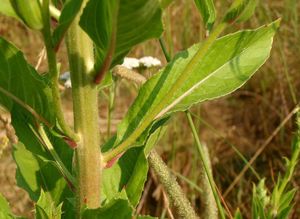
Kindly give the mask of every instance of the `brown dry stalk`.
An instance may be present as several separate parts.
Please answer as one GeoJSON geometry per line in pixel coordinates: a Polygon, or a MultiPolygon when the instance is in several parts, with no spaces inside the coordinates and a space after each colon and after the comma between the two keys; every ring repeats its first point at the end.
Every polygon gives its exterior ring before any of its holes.
{"type": "Polygon", "coordinates": [[[256,152],[249,162],[248,162],[239,174],[234,180],[229,187],[228,187],[223,196],[225,198],[231,191],[234,187],[240,180],[242,177],[246,172],[252,165],[255,161],[261,154],[264,150],[278,133],[281,129],[290,119],[299,109],[299,108],[298,104],[285,118],[279,125],[272,133],[264,143],[256,152]]]}

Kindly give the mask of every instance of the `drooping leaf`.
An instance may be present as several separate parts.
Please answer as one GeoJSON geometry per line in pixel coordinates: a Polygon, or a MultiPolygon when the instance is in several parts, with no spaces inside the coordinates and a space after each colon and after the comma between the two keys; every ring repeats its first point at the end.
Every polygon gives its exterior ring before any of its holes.
{"type": "Polygon", "coordinates": [[[98,209],[87,209],[83,212],[82,219],[96,219],[100,218],[107,219],[117,219],[115,218],[122,219],[131,219],[132,217],[132,208],[130,205],[124,192],[121,192],[116,198],[111,200],[102,207],[98,209]]]}
{"type": "Polygon", "coordinates": [[[204,23],[207,29],[210,30],[212,27],[215,21],[216,17],[216,13],[214,5],[213,0],[195,0],[195,3],[202,16],[204,23]]]}
{"type": "Polygon", "coordinates": [[[160,3],[156,0],[137,0],[133,1],[129,0],[116,0],[106,1],[90,0],[85,8],[80,21],[80,26],[84,29],[94,42],[96,46],[99,54],[97,55],[98,59],[96,68],[100,68],[107,57],[112,56],[111,62],[114,64],[120,62],[125,55],[130,51],[132,47],[142,42],[151,38],[155,38],[160,36],[162,32],[161,12],[160,3]]]}
{"type": "Polygon", "coordinates": [[[72,1],[73,0],[68,0],[64,3],[63,8],[61,14],[59,18],[58,25],[54,31],[53,33],[53,37],[54,45],[58,45],[64,36],[67,30],[79,11],[82,3],[82,0],[72,1]]]}
{"type": "Polygon", "coordinates": [[[15,218],[12,213],[10,209],[9,204],[5,198],[3,197],[1,193],[0,194],[0,218],[3,219],[13,219],[15,218]]]}
{"type": "Polygon", "coordinates": [[[186,51],[180,53],[163,69],[149,80],[142,86],[136,99],[123,120],[118,127],[117,138],[115,142],[115,147],[122,143],[124,145],[138,146],[143,144],[144,139],[139,138],[142,133],[148,132],[154,120],[156,121],[175,112],[185,110],[197,103],[221,97],[234,91],[243,85],[257,70],[266,60],[269,56],[272,44],[273,37],[279,24],[278,21],[269,25],[253,30],[240,31],[236,33],[225,36],[215,41],[203,59],[191,64],[190,61],[196,52],[201,47],[201,43],[193,46],[186,51]],[[176,92],[172,93],[168,92],[176,85],[177,80],[184,70],[188,67],[190,76],[183,86],[176,88],[176,92]]]}

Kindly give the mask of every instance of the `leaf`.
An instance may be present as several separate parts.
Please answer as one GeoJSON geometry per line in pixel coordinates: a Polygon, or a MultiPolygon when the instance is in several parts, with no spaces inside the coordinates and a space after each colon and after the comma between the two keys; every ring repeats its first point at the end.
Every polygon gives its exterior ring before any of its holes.
{"type": "Polygon", "coordinates": [[[54,45],[58,45],[60,43],[66,32],[69,27],[79,11],[82,3],[82,0],[72,1],[73,0],[69,0],[64,3],[63,8],[61,14],[59,18],[58,25],[55,29],[53,33],[53,37],[54,45]]]}
{"type": "Polygon", "coordinates": [[[99,209],[88,209],[83,212],[82,219],[96,219],[100,218],[107,219],[117,219],[115,218],[122,219],[131,219],[132,217],[132,208],[131,208],[124,192],[121,192],[118,197],[112,200],[99,209]]]}
{"type": "MultiPolygon", "coordinates": [[[[27,63],[22,53],[15,47],[7,41],[0,37],[0,67],[1,65],[0,74],[0,87],[13,95],[35,110],[37,113],[47,120],[50,124],[55,124],[55,117],[52,105],[52,100],[51,89],[47,84],[47,80],[36,72],[34,68],[27,63]]],[[[21,107],[10,98],[9,98],[0,91],[0,104],[6,107],[9,111],[16,107],[21,107]]],[[[32,114],[24,110],[23,114],[27,117],[32,119],[32,114]]]]}
{"type": "Polygon", "coordinates": [[[253,188],[252,207],[252,218],[259,218],[263,219],[267,218],[266,215],[265,210],[267,205],[268,207],[270,200],[270,199],[268,195],[267,196],[267,191],[265,187],[265,179],[261,179],[257,187],[254,184],[253,188]]]}
{"type": "Polygon", "coordinates": [[[11,219],[15,218],[12,213],[10,209],[9,204],[6,200],[2,195],[0,192],[0,218],[3,219],[11,219]]]}
{"type": "Polygon", "coordinates": [[[11,0],[11,4],[19,18],[29,27],[35,30],[40,30],[44,27],[42,14],[41,3],[37,0],[11,0]]]}
{"type": "Polygon", "coordinates": [[[17,164],[17,171],[16,176],[18,185],[26,190],[29,194],[32,200],[37,201],[40,195],[40,190],[42,189],[51,197],[53,202],[57,205],[62,201],[64,194],[69,194],[68,189],[65,181],[55,167],[50,162],[48,163],[40,159],[35,155],[28,151],[22,143],[18,143],[14,148],[14,153],[13,151],[14,158],[17,164]]]}
{"type": "Polygon", "coordinates": [[[35,204],[36,212],[36,219],[59,219],[61,218],[62,210],[62,204],[59,204],[57,207],[56,205],[53,201],[51,197],[48,195],[42,190],[40,194],[40,196],[36,205],[35,204]]]}
{"type": "Polygon", "coordinates": [[[243,219],[242,215],[239,209],[237,209],[236,213],[235,211],[234,219],[243,219]]]}
{"type": "Polygon", "coordinates": [[[146,136],[152,126],[162,118],[178,111],[185,111],[194,104],[224,96],[234,91],[243,85],[258,69],[268,58],[271,48],[274,34],[278,26],[279,22],[275,22],[271,24],[254,30],[239,31],[216,40],[209,50],[204,58],[196,63],[190,64],[190,61],[196,52],[202,45],[196,44],[186,51],[180,53],[163,69],[149,80],[142,86],[136,99],[130,108],[125,117],[119,125],[117,131],[117,138],[115,142],[115,148],[122,144],[122,148],[138,146],[144,144],[144,139],[139,136],[146,136]],[[174,87],[178,78],[188,67],[190,78],[180,87],[174,87]],[[178,91],[174,93],[168,92],[172,89],[178,91]]]}
{"type": "Polygon", "coordinates": [[[0,0],[0,6],[1,4],[0,10],[0,14],[1,14],[12,17],[19,19],[19,18],[15,12],[10,2],[10,0],[0,0]]]}
{"type": "Polygon", "coordinates": [[[112,86],[113,82],[114,84],[113,80],[113,76],[111,71],[107,72],[104,77],[100,84],[97,87],[97,88],[99,91],[105,88],[112,86]]]}
{"type": "Polygon", "coordinates": [[[163,29],[162,26],[161,17],[162,13],[159,2],[156,0],[137,0],[133,1],[129,0],[116,0],[106,1],[90,0],[85,8],[80,21],[80,26],[84,29],[94,42],[98,49],[98,57],[96,69],[99,69],[103,65],[113,63],[113,65],[120,62],[126,54],[130,51],[132,47],[146,40],[159,37],[162,33],[163,29]],[[111,56],[111,60],[106,60],[111,56]]]}
{"type": "MultiPolygon", "coordinates": [[[[119,159],[117,163],[110,168],[103,170],[102,191],[102,198],[107,201],[113,199],[125,188],[126,193],[131,205],[135,208],[138,203],[144,188],[144,185],[146,181],[148,172],[148,163],[146,158],[150,151],[156,144],[160,137],[165,131],[166,127],[162,126],[151,134],[147,141],[144,147],[138,148],[134,148],[128,151],[119,159]]],[[[104,146],[104,150],[108,150],[113,144],[113,141],[104,146]]]]}
{"type": "Polygon", "coordinates": [[[293,199],[294,198],[297,191],[297,189],[293,189],[289,191],[284,193],[280,198],[280,203],[279,208],[278,210],[280,215],[280,212],[282,212],[286,209],[287,209],[293,205],[291,203],[293,199]]]}
{"type": "Polygon", "coordinates": [[[215,21],[216,17],[216,13],[214,5],[213,0],[195,0],[195,3],[198,9],[201,14],[205,25],[208,30],[212,30],[211,29],[215,21]]]}
{"type": "Polygon", "coordinates": [[[253,15],[255,8],[257,4],[257,0],[235,0],[229,9],[225,16],[224,21],[230,23],[234,21],[238,22],[242,22],[247,20],[253,15]]]}
{"type": "Polygon", "coordinates": [[[163,9],[167,8],[174,0],[159,0],[162,10],[163,9]]]}

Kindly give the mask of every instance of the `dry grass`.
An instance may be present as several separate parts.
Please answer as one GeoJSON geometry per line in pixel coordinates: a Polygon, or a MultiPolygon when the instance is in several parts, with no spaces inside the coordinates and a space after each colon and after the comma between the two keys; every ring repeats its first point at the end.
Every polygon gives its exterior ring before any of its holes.
{"type": "MultiPolygon", "coordinates": [[[[236,147],[249,161],[255,153],[273,133],[298,102],[300,91],[300,38],[299,33],[300,21],[300,4],[295,0],[276,0],[272,1],[261,1],[253,18],[248,23],[233,26],[230,31],[235,31],[241,28],[255,28],[279,17],[283,18],[281,28],[275,39],[271,57],[247,85],[230,96],[194,107],[192,111],[202,141],[208,146],[211,156],[215,179],[220,190],[224,193],[243,168],[245,164],[232,148],[236,147]]],[[[160,142],[157,148],[171,169],[184,176],[196,184],[200,184],[197,169],[200,162],[185,116],[179,113],[171,121],[167,132],[160,142]]],[[[164,38],[170,51],[173,55],[177,52],[204,38],[204,30],[201,24],[201,19],[191,0],[177,0],[167,11],[164,16],[165,30],[164,38]]],[[[261,178],[266,177],[268,188],[272,188],[279,171],[284,171],[282,156],[289,156],[292,135],[294,130],[293,119],[290,119],[280,130],[257,159],[252,166],[261,178]]],[[[0,17],[0,34],[12,41],[23,50],[30,63],[35,65],[38,59],[38,55],[42,48],[42,44],[37,33],[32,33],[16,22],[6,18],[0,17]]],[[[252,183],[257,182],[257,178],[251,171],[247,171],[241,178],[238,183],[225,199],[232,213],[238,206],[248,219],[251,200],[252,183]]],[[[140,208],[141,212],[159,216],[168,213],[164,210],[166,204],[162,190],[157,187],[157,180],[149,173],[149,182],[147,186],[147,193],[140,208]]],[[[113,117],[114,124],[120,120],[136,95],[136,87],[125,81],[121,81],[117,93],[117,100],[113,117]]],[[[19,194],[12,177],[13,169],[10,176],[0,174],[1,190],[13,206],[20,204],[15,201],[19,194]],[[3,177],[9,179],[5,181],[3,177]]],[[[153,40],[134,49],[130,56],[140,57],[146,55],[156,56],[164,61],[164,58],[157,41],[153,40]]],[[[186,181],[179,179],[181,185],[195,207],[200,211],[201,207],[199,192],[191,187],[186,181]]],[[[105,99],[101,98],[100,109],[101,124],[106,127],[107,105],[105,99]]],[[[8,155],[0,158],[0,173],[5,165],[10,165],[11,159],[8,155]]],[[[300,194],[298,193],[293,219],[300,215],[300,194]]],[[[294,187],[299,187],[300,181],[300,172],[299,167],[292,182],[294,187]]],[[[63,66],[63,71],[67,69],[64,49],[62,49],[59,56],[63,66]]],[[[225,6],[228,2],[216,0],[220,15],[224,10],[225,6]]],[[[69,101],[66,101],[66,113],[71,117],[69,101]]],[[[47,69],[44,62],[40,69],[41,73],[47,69]]],[[[24,200],[24,212],[29,211],[26,207],[28,202],[24,200]]],[[[105,127],[100,131],[105,135],[105,127]]],[[[20,213],[16,206],[15,211],[20,213]]],[[[65,94],[67,98],[70,94],[65,94]]]]}

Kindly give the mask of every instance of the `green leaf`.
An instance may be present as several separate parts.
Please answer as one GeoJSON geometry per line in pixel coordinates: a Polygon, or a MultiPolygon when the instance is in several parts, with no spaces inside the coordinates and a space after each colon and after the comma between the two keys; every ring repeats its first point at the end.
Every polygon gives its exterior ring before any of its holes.
{"type": "Polygon", "coordinates": [[[0,10],[0,14],[1,14],[12,17],[19,19],[19,18],[15,12],[11,4],[11,1],[9,0],[0,0],[0,6],[1,4],[0,10]]]}
{"type": "MultiPolygon", "coordinates": [[[[271,24],[255,30],[240,31],[236,33],[225,36],[215,41],[204,58],[196,63],[189,63],[202,44],[197,44],[185,51],[180,53],[163,69],[149,80],[142,86],[136,99],[130,108],[127,114],[118,127],[117,134],[117,138],[115,142],[115,147],[121,144],[123,148],[129,146],[139,146],[144,143],[144,139],[138,137],[143,133],[148,133],[150,129],[155,123],[153,123],[153,118],[157,121],[175,112],[186,110],[194,104],[224,96],[234,91],[243,85],[258,69],[267,59],[269,56],[274,35],[280,22],[275,22],[271,24]],[[168,92],[175,87],[177,80],[185,69],[189,69],[189,78],[182,86],[175,89],[178,92],[172,93],[168,92]]],[[[147,136],[147,134],[142,135],[147,136]]]]}
{"type": "Polygon", "coordinates": [[[36,219],[59,219],[61,218],[62,210],[62,204],[59,204],[57,207],[56,205],[53,201],[52,198],[48,195],[42,190],[40,194],[40,196],[36,205],[35,204],[36,212],[36,219]]]}
{"type": "MultiPolygon", "coordinates": [[[[52,105],[52,100],[51,89],[47,84],[47,80],[36,72],[34,68],[27,63],[22,53],[15,47],[7,41],[0,37],[0,67],[1,65],[0,74],[0,88],[3,89],[13,95],[32,108],[41,116],[45,119],[51,124],[55,124],[55,116],[52,105]]],[[[2,92],[0,90],[0,103],[4,106],[10,111],[15,107],[22,107],[2,92]]],[[[28,118],[33,118],[32,114],[25,110],[21,113],[28,118]]]]}
{"type": "Polygon", "coordinates": [[[234,219],[243,219],[242,215],[239,209],[238,208],[234,216],[234,219]]]}
{"type": "Polygon", "coordinates": [[[162,10],[163,9],[167,8],[174,0],[159,0],[162,10]]]}
{"type": "Polygon", "coordinates": [[[265,210],[270,201],[270,197],[267,195],[267,191],[265,187],[265,181],[263,178],[259,183],[257,187],[254,184],[253,188],[252,207],[252,218],[259,218],[263,219],[267,218],[266,215],[265,210]]]}
{"type": "Polygon", "coordinates": [[[211,29],[215,21],[216,17],[216,13],[214,5],[213,0],[195,0],[195,3],[202,16],[203,20],[205,25],[208,30],[212,30],[211,29]]]}
{"type": "MultiPolygon", "coordinates": [[[[21,143],[15,145],[14,155],[17,165],[17,174],[16,174],[18,185],[26,190],[34,201],[38,200],[41,188],[46,192],[50,194],[54,202],[58,204],[62,201],[64,195],[70,195],[70,190],[68,189],[65,181],[56,167],[52,165],[54,159],[50,155],[37,138],[30,127],[36,127],[39,122],[36,116],[33,116],[32,110],[49,123],[52,127],[56,120],[55,114],[52,109],[52,100],[51,89],[49,88],[47,79],[37,73],[26,61],[22,53],[8,42],[0,38],[0,96],[0,103],[10,111],[12,118],[12,124],[21,143]],[[26,108],[25,105],[31,109],[26,108]]],[[[71,173],[72,161],[72,151],[63,140],[55,136],[51,136],[48,129],[50,139],[55,148],[56,152],[63,157],[64,164],[71,173]]]]}
{"type": "Polygon", "coordinates": [[[293,199],[294,198],[297,191],[297,189],[293,189],[283,194],[282,195],[280,198],[280,202],[278,211],[278,215],[286,215],[283,217],[278,217],[281,218],[287,218],[288,215],[293,206],[291,203],[293,199]]]}
{"type": "Polygon", "coordinates": [[[111,71],[107,72],[104,77],[100,84],[97,87],[97,88],[99,91],[110,86],[114,83],[113,80],[113,76],[111,71]]]}
{"type": "Polygon", "coordinates": [[[98,58],[96,66],[97,70],[103,65],[113,63],[113,65],[120,62],[126,54],[130,51],[132,47],[148,39],[159,37],[162,33],[163,29],[162,26],[161,17],[162,13],[159,2],[156,0],[137,0],[133,1],[129,0],[116,0],[106,1],[90,0],[85,8],[79,24],[87,33],[95,43],[98,49],[98,58]],[[112,59],[109,63],[105,63],[110,56],[112,59]]]}
{"type": "Polygon", "coordinates": [[[6,200],[2,195],[0,192],[0,218],[3,219],[11,219],[15,218],[12,213],[10,209],[9,204],[6,200]]]}
{"type": "MultiPolygon", "coordinates": [[[[165,131],[166,127],[162,126],[153,133],[150,136],[147,140],[145,147],[139,148],[134,148],[128,151],[119,159],[117,163],[110,168],[103,170],[102,191],[102,199],[107,200],[113,199],[125,188],[126,193],[131,205],[135,207],[138,203],[144,188],[144,185],[146,181],[148,172],[148,167],[147,156],[153,147],[154,147],[161,136],[165,131]]],[[[108,150],[113,145],[113,141],[106,144],[104,150],[108,150]]]]}
{"type": "Polygon", "coordinates": [[[229,9],[225,16],[224,21],[230,23],[234,21],[238,22],[242,22],[248,20],[253,14],[257,4],[257,0],[235,0],[229,9]]]}
{"type": "Polygon", "coordinates": [[[64,3],[63,8],[61,14],[59,18],[58,25],[54,31],[53,33],[53,37],[54,45],[58,45],[61,41],[65,34],[67,30],[76,16],[80,9],[81,3],[82,5],[82,0],[72,1],[73,0],[69,0],[64,3]]]}
{"type": "Polygon", "coordinates": [[[96,219],[100,218],[107,219],[117,219],[115,218],[122,219],[131,219],[132,217],[132,210],[124,192],[123,192],[118,195],[120,196],[116,198],[107,203],[102,207],[98,209],[87,209],[83,212],[82,219],[96,219]]]}
{"type": "Polygon", "coordinates": [[[15,11],[15,12],[26,25],[31,28],[37,30],[41,30],[43,27],[43,20],[42,13],[41,4],[39,0],[11,0],[11,3],[15,11]]]}
{"type": "Polygon", "coordinates": [[[53,166],[51,162],[46,162],[39,158],[35,155],[28,151],[23,144],[19,142],[16,146],[15,144],[13,155],[18,167],[16,175],[18,185],[26,190],[29,194],[32,200],[37,201],[40,195],[40,190],[43,189],[47,195],[51,196],[53,203],[58,204],[63,201],[65,195],[69,193],[66,183],[57,169],[53,166]]]}

